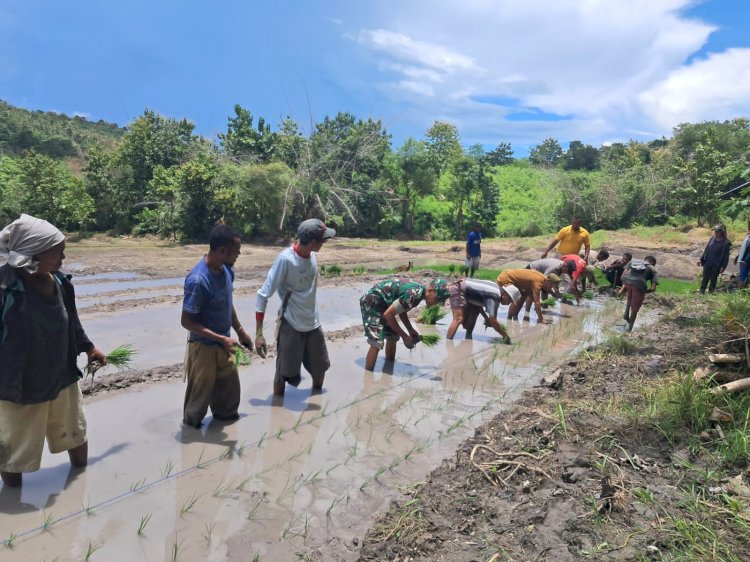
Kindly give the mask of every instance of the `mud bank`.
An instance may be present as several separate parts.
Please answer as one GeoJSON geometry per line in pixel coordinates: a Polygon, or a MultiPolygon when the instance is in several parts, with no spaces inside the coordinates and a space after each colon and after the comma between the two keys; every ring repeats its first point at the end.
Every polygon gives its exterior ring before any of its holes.
{"type": "MultiPolygon", "coordinates": [[[[750,560],[746,531],[750,501],[749,474],[739,470],[722,485],[711,480],[717,468],[709,458],[696,456],[688,447],[675,445],[659,427],[659,409],[649,403],[656,398],[646,389],[677,372],[691,371],[705,360],[703,348],[715,339],[689,316],[672,316],[627,338],[612,340],[616,344],[588,351],[561,366],[559,389],[537,388],[525,392],[521,399],[478,430],[423,481],[404,489],[404,495],[385,513],[377,516],[362,545],[359,560],[474,561],[547,560],[551,561],[606,560],[750,560]],[[725,507],[733,501],[737,511],[725,507]]],[[[669,299],[661,299],[662,309],[671,307],[669,299]]]]}

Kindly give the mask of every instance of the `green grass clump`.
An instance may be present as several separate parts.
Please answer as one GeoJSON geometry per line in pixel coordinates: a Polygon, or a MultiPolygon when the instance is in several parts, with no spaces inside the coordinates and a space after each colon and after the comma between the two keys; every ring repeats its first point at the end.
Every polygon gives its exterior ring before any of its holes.
{"type": "Polygon", "coordinates": [[[428,306],[422,309],[417,317],[417,321],[424,324],[432,325],[436,324],[439,320],[445,317],[447,313],[440,305],[436,304],[437,305],[428,306]]]}
{"type": "Polygon", "coordinates": [[[365,266],[356,266],[352,268],[352,273],[356,275],[360,275],[366,273],[367,270],[365,266]]]}
{"type": "Polygon", "coordinates": [[[233,351],[237,365],[243,366],[250,365],[251,361],[250,355],[247,352],[243,346],[235,346],[233,351]]]}
{"type": "Polygon", "coordinates": [[[436,334],[426,334],[421,336],[421,341],[425,346],[430,347],[434,347],[438,344],[440,340],[440,336],[436,334]]]}

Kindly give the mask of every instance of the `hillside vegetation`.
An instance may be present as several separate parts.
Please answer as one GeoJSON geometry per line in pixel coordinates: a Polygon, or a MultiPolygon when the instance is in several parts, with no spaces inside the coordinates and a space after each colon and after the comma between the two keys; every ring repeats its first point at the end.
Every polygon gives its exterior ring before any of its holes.
{"type": "Polygon", "coordinates": [[[322,119],[308,136],[301,134],[298,124],[288,117],[274,127],[238,104],[228,118],[226,131],[215,142],[195,134],[192,122],[162,116],[148,110],[123,129],[111,124],[51,113],[25,111],[0,102],[0,222],[5,224],[23,212],[43,216],[67,230],[154,234],[175,240],[200,240],[219,219],[235,226],[246,236],[277,236],[291,233],[300,219],[318,215],[347,236],[424,239],[462,239],[473,222],[481,222],[488,236],[532,236],[553,232],[577,214],[590,230],[679,223],[688,218],[703,226],[722,217],[744,217],[750,194],[750,126],[747,119],[679,125],[671,138],[594,147],[572,139],[566,151],[557,139],[545,139],[532,149],[528,158],[515,159],[511,145],[501,140],[491,152],[477,145],[464,149],[456,126],[436,120],[421,140],[409,139],[395,149],[381,121],[342,113],[322,119]]]}

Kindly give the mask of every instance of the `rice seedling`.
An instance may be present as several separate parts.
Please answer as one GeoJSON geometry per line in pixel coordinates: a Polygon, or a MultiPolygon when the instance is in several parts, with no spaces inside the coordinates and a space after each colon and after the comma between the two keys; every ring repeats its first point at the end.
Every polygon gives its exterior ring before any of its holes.
{"type": "Polygon", "coordinates": [[[455,273],[456,269],[456,265],[451,263],[451,264],[448,265],[448,270],[451,275],[452,275],[455,273]]]}
{"type": "Polygon", "coordinates": [[[247,520],[251,520],[255,517],[267,494],[263,493],[256,501],[251,507],[248,512],[246,518],[247,520]]]}
{"type": "Polygon", "coordinates": [[[205,530],[203,533],[203,538],[208,546],[211,542],[212,535],[215,525],[215,520],[210,523],[204,523],[205,530]]]}
{"type": "Polygon", "coordinates": [[[219,460],[224,460],[230,457],[234,451],[234,447],[230,445],[226,447],[226,448],[219,456],[219,460]]]}
{"type": "Polygon", "coordinates": [[[554,306],[557,302],[555,298],[553,297],[549,297],[541,301],[542,306],[554,306]]]}
{"type": "Polygon", "coordinates": [[[150,521],[152,515],[150,512],[149,514],[142,516],[141,517],[139,525],[137,531],[138,536],[142,536],[144,532],[146,527],[150,521]]]}
{"type": "Polygon", "coordinates": [[[13,544],[17,538],[17,536],[15,533],[11,532],[7,539],[5,539],[4,543],[6,547],[11,548],[13,547],[13,544]]]}
{"type": "Polygon", "coordinates": [[[438,344],[440,340],[440,336],[436,334],[426,334],[421,336],[421,342],[427,347],[434,347],[438,344]]]}
{"type": "Polygon", "coordinates": [[[179,555],[180,549],[182,545],[182,541],[178,541],[176,536],[172,544],[171,551],[171,560],[174,562],[177,560],[179,555]]]}
{"type": "Polygon", "coordinates": [[[51,514],[47,515],[43,513],[44,518],[41,527],[42,531],[48,531],[51,527],[53,523],[54,523],[52,519],[53,515],[51,514]]]}
{"type": "Polygon", "coordinates": [[[233,482],[226,483],[223,478],[216,486],[213,493],[213,497],[219,497],[233,485],[233,482]]]}
{"type": "Polygon", "coordinates": [[[586,291],[584,291],[582,295],[584,299],[590,300],[594,298],[594,294],[592,291],[588,290],[586,291]]]}
{"type": "Polygon", "coordinates": [[[141,480],[135,482],[130,485],[129,490],[132,492],[134,492],[141,488],[142,488],[145,483],[146,479],[145,475],[141,480]]]}
{"type": "Polygon", "coordinates": [[[203,495],[196,492],[194,492],[190,497],[186,499],[181,508],[180,513],[181,516],[192,511],[195,506],[197,502],[203,495]]]}
{"type": "Polygon", "coordinates": [[[128,367],[131,363],[136,352],[131,344],[127,344],[119,346],[106,355],[107,365],[122,369],[128,367]]]}
{"type": "Polygon", "coordinates": [[[441,305],[436,304],[431,306],[427,306],[422,309],[417,317],[417,322],[430,325],[434,325],[441,319],[445,317],[447,313],[441,305]]]}
{"type": "Polygon", "coordinates": [[[239,484],[234,488],[238,491],[243,491],[247,484],[252,478],[253,477],[249,477],[245,479],[239,482],[239,484]]]}
{"type": "Polygon", "coordinates": [[[197,467],[195,468],[201,469],[205,466],[203,462],[202,462],[205,451],[205,449],[203,449],[200,454],[195,466],[197,467]]]}
{"type": "Polygon", "coordinates": [[[251,359],[250,355],[243,346],[235,346],[233,350],[234,358],[237,365],[242,366],[246,366],[251,364],[251,359]]]}
{"type": "Polygon", "coordinates": [[[356,266],[352,268],[352,273],[356,275],[360,275],[365,273],[366,271],[366,267],[362,266],[356,266]]]}
{"type": "Polygon", "coordinates": [[[569,293],[565,293],[562,297],[563,301],[575,301],[576,299],[576,295],[569,293]]]}
{"type": "Polygon", "coordinates": [[[89,501],[86,505],[82,503],[82,510],[89,516],[94,515],[94,510],[92,506],[91,508],[90,499],[89,501]]]}
{"type": "Polygon", "coordinates": [[[161,476],[164,478],[169,477],[174,469],[175,466],[174,462],[170,459],[169,458],[165,464],[165,465],[161,471],[161,476]]]}
{"type": "Polygon", "coordinates": [[[89,542],[87,550],[85,554],[84,560],[87,562],[89,561],[94,553],[95,552],[100,549],[104,545],[94,545],[90,542],[89,542]]]}
{"type": "Polygon", "coordinates": [[[342,269],[339,265],[333,264],[327,267],[323,266],[320,267],[320,271],[321,275],[328,277],[332,277],[341,275],[342,269]]]}

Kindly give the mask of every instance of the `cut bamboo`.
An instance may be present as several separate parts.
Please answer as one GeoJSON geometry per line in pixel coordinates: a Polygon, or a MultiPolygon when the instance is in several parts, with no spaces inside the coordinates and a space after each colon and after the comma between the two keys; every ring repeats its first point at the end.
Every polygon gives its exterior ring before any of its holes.
{"type": "Polygon", "coordinates": [[[721,353],[717,354],[708,354],[709,361],[715,364],[720,364],[737,363],[741,362],[745,360],[744,354],[728,354],[721,353]]]}
{"type": "Polygon", "coordinates": [[[710,392],[717,394],[728,392],[739,392],[750,388],[750,377],[746,377],[739,380],[721,385],[710,389],[710,392]]]}

